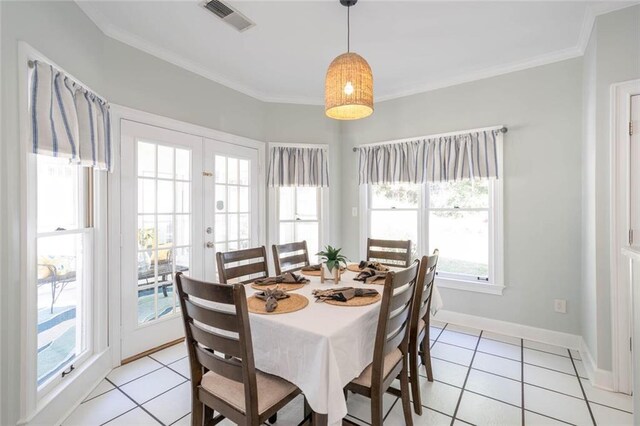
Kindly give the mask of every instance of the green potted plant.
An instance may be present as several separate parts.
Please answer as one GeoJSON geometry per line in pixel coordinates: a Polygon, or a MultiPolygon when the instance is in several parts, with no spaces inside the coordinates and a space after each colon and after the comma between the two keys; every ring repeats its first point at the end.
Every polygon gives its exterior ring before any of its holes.
{"type": "Polygon", "coordinates": [[[321,283],[326,278],[332,279],[336,282],[340,282],[340,268],[342,263],[345,267],[347,263],[347,257],[341,254],[340,255],[341,248],[335,248],[329,245],[327,245],[324,250],[317,253],[316,255],[320,257],[322,264],[321,283]]]}

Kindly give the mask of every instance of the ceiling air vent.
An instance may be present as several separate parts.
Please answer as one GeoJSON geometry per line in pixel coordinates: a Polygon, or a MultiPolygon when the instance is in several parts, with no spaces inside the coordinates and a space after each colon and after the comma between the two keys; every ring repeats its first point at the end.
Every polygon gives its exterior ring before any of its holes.
{"type": "Polygon", "coordinates": [[[204,3],[204,7],[219,18],[241,32],[253,27],[255,24],[239,12],[220,0],[213,0],[208,2],[204,3]]]}

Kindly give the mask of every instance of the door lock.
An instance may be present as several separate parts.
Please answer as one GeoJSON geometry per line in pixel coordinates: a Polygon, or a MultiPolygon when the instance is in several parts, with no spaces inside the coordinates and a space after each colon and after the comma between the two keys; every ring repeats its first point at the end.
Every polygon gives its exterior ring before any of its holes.
{"type": "Polygon", "coordinates": [[[207,234],[211,234],[212,232],[212,227],[207,227],[205,231],[206,231],[207,234]]]}
{"type": "Polygon", "coordinates": [[[210,241],[206,243],[206,247],[208,248],[212,248],[214,247],[214,243],[210,241]]]}

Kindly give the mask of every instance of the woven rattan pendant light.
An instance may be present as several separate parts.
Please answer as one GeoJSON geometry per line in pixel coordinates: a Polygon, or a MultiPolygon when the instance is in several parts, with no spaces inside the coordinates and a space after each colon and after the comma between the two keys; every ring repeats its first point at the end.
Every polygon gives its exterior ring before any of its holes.
{"type": "Polygon", "coordinates": [[[340,0],[341,4],[347,7],[347,52],[340,55],[332,61],[327,71],[325,83],[325,112],[328,117],[341,120],[353,120],[367,117],[373,113],[373,78],[371,68],[365,59],[359,55],[350,51],[350,28],[349,15],[350,7],[356,4],[357,0],[340,0]]]}

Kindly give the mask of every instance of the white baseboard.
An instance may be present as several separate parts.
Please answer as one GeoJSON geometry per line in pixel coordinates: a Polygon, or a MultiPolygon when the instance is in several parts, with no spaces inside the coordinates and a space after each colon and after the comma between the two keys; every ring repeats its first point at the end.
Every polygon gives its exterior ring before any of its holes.
{"type": "Polygon", "coordinates": [[[610,391],[614,391],[613,387],[613,372],[608,370],[604,370],[597,367],[596,363],[584,339],[581,339],[579,351],[587,374],[592,385],[599,388],[610,391]]]}
{"type": "Polygon", "coordinates": [[[548,344],[565,347],[570,349],[579,350],[582,337],[578,335],[550,330],[504,321],[471,315],[445,310],[440,310],[433,318],[438,321],[460,325],[516,337],[548,344]]]}
{"type": "Polygon", "coordinates": [[[610,391],[613,390],[613,372],[597,368],[593,358],[582,336],[540,328],[504,321],[444,310],[440,310],[433,318],[438,321],[484,330],[501,334],[568,348],[579,351],[589,379],[593,386],[610,391]]]}

